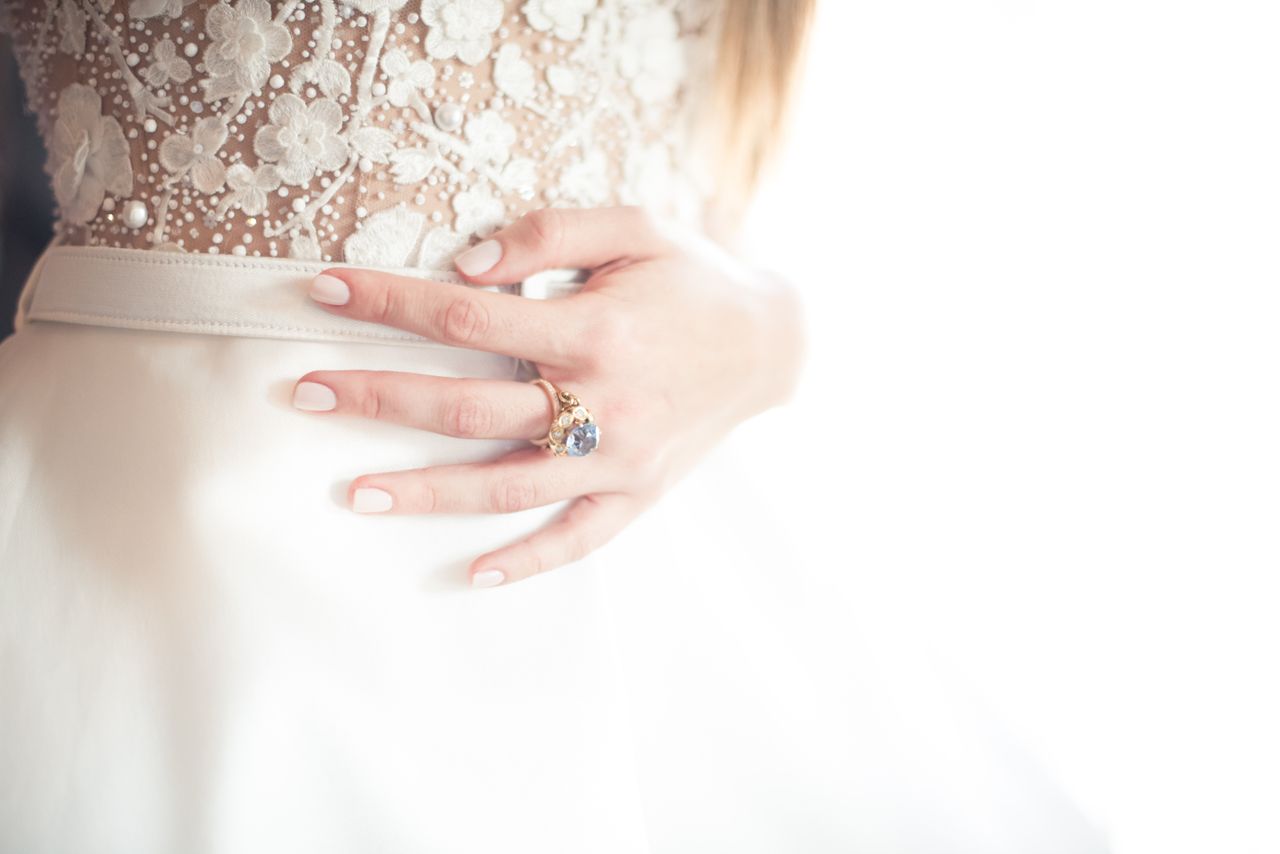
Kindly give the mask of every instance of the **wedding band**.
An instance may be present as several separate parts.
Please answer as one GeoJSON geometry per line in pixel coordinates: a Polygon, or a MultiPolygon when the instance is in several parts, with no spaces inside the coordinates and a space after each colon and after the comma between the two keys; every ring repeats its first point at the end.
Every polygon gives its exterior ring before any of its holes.
{"type": "Polygon", "coordinates": [[[552,419],[546,436],[529,440],[536,445],[546,447],[556,455],[581,457],[590,454],[598,447],[600,432],[599,426],[590,412],[575,395],[559,389],[545,378],[538,377],[528,381],[543,387],[552,402],[552,419]]]}

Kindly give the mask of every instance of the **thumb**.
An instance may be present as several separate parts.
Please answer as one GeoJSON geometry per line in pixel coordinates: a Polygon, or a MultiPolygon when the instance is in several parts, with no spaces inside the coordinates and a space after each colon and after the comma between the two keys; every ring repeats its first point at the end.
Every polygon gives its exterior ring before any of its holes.
{"type": "Polygon", "coordinates": [[[544,208],[530,212],[484,241],[462,253],[454,260],[459,272],[471,283],[479,285],[512,284],[544,270],[565,267],[595,269],[616,261],[640,259],[658,254],[664,242],[649,213],[638,205],[591,209],[544,208]]]}

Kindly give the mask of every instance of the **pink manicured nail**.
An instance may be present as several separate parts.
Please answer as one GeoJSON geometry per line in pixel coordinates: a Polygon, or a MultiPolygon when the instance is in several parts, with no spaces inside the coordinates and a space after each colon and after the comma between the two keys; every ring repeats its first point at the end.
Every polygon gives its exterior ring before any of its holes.
{"type": "Polygon", "coordinates": [[[355,490],[352,500],[352,508],[355,512],[364,513],[379,513],[392,509],[393,501],[391,494],[383,490],[375,488],[360,488],[355,490]]]}
{"type": "Polygon", "coordinates": [[[346,283],[333,276],[322,274],[317,276],[312,280],[309,292],[310,297],[319,302],[331,305],[344,305],[349,301],[350,292],[346,283]]]}
{"type": "Polygon", "coordinates": [[[480,275],[490,270],[501,260],[503,252],[501,244],[497,241],[490,239],[480,243],[458,256],[455,260],[456,267],[463,273],[470,276],[480,275]]]}
{"type": "Polygon", "coordinates": [[[332,411],[336,406],[336,396],[332,389],[322,384],[313,382],[300,382],[295,389],[293,399],[293,405],[298,409],[310,411],[332,411]]]}
{"type": "Polygon", "coordinates": [[[472,586],[477,588],[482,587],[490,587],[502,584],[505,580],[505,575],[501,570],[491,569],[482,571],[475,573],[472,577],[472,586]]]}

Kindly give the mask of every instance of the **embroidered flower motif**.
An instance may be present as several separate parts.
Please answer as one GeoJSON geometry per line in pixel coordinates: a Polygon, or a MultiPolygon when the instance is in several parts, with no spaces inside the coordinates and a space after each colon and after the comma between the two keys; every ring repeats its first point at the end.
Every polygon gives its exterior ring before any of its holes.
{"type": "Polygon", "coordinates": [[[57,119],[53,129],[50,150],[54,193],[65,219],[73,224],[84,224],[97,214],[107,191],[119,196],[130,195],[133,185],[133,174],[129,147],[119,123],[115,118],[101,115],[101,97],[93,88],[75,82],[61,92],[57,105],[57,119]]]}
{"type": "Polygon", "coordinates": [[[84,52],[86,41],[86,28],[87,18],[85,13],[74,0],[62,0],[57,8],[57,17],[59,29],[61,33],[59,48],[62,52],[69,53],[79,56],[84,52]]]}
{"type": "Polygon", "coordinates": [[[261,165],[255,171],[242,163],[236,163],[228,169],[226,175],[226,182],[231,192],[223,202],[228,206],[237,206],[247,215],[256,216],[265,212],[267,205],[267,193],[277,189],[281,183],[281,178],[278,168],[270,164],[261,165]]]}
{"type": "MultiPolygon", "coordinates": [[[[702,165],[677,156],[688,117],[678,96],[684,80],[702,80],[687,49],[724,0],[223,0],[155,0],[37,0],[30,21],[41,20],[39,45],[20,61],[30,80],[60,80],[62,63],[93,85],[66,90],[50,117],[50,165],[65,224],[88,224],[85,239],[106,245],[146,245],[202,252],[223,249],[330,259],[353,258],[447,269],[453,256],[535,202],[592,206],[604,204],[683,205],[694,219],[706,193],[704,179],[692,204],[671,197],[694,186],[689,173],[702,165]],[[95,214],[130,197],[149,215],[145,233],[131,234],[95,214]],[[215,242],[228,214],[241,217],[247,240],[225,247],[215,242]],[[154,151],[133,150],[120,125],[128,123],[154,151]],[[330,180],[340,171],[357,178],[349,187],[330,180]],[[95,57],[92,70],[66,53],[95,57]]],[[[0,0],[0,20],[10,5],[0,0]]]]}
{"type": "Polygon", "coordinates": [[[488,55],[492,44],[492,35],[500,26],[503,14],[503,0],[422,0],[421,19],[429,28],[426,46],[428,54],[438,59],[449,59],[455,57],[468,65],[477,65],[488,55]]]}
{"type": "Polygon", "coordinates": [[[362,170],[367,171],[371,168],[373,163],[386,163],[395,151],[395,138],[389,130],[371,125],[358,128],[347,136],[350,150],[360,158],[362,170]]]}
{"type": "Polygon", "coordinates": [[[594,207],[602,205],[607,201],[608,191],[610,184],[606,159],[604,153],[598,149],[592,151],[581,159],[572,163],[562,171],[559,183],[561,193],[575,204],[586,207],[594,207]]]}
{"type": "Polygon", "coordinates": [[[176,45],[172,40],[165,38],[156,44],[152,52],[153,61],[143,73],[144,80],[152,86],[158,87],[166,85],[170,80],[179,83],[186,83],[192,77],[192,70],[187,60],[177,55],[176,45]]]}
{"type": "Polygon", "coordinates": [[[317,173],[338,169],[347,161],[349,144],[338,132],[343,120],[342,110],[334,100],[320,98],[308,105],[295,95],[285,92],[274,99],[268,114],[271,123],[259,129],[254,138],[254,150],[262,159],[277,163],[283,183],[301,186],[309,183],[317,173]]]}
{"type": "Polygon", "coordinates": [[[153,93],[140,82],[135,80],[128,87],[130,97],[133,101],[135,115],[140,122],[149,114],[161,117],[168,123],[172,124],[172,117],[165,111],[171,106],[171,100],[169,96],[163,93],[153,93]]]}
{"type": "Polygon", "coordinates": [[[365,266],[382,266],[397,267],[406,266],[421,229],[426,220],[425,214],[398,206],[374,214],[366,219],[360,229],[345,240],[343,246],[343,258],[349,263],[365,266]]]}
{"type": "Polygon", "coordinates": [[[397,107],[409,106],[419,94],[433,85],[436,78],[436,72],[431,63],[424,60],[411,61],[406,53],[398,48],[393,48],[384,54],[380,63],[381,68],[388,75],[387,96],[388,102],[397,107]]]}
{"type": "Polygon", "coordinates": [[[678,38],[678,26],[673,13],[668,9],[659,7],[651,9],[628,22],[625,28],[622,44],[618,48],[619,71],[629,81],[632,92],[642,101],[655,102],[669,98],[675,94],[685,73],[685,57],[678,38]]]}
{"type": "Polygon", "coordinates": [[[292,92],[299,93],[307,85],[315,84],[324,96],[334,98],[350,92],[351,84],[350,72],[343,65],[332,59],[312,59],[297,66],[290,76],[289,87],[292,92]]]}
{"type": "Polygon", "coordinates": [[[418,255],[416,267],[435,270],[449,270],[453,268],[453,260],[462,249],[466,248],[469,242],[466,236],[446,226],[432,228],[424,237],[418,255]]]}
{"type": "Polygon", "coordinates": [[[289,252],[289,258],[301,260],[320,260],[322,256],[320,245],[315,236],[308,232],[300,230],[291,233],[289,252]]]}
{"type": "Polygon", "coordinates": [[[529,0],[521,7],[531,27],[542,32],[552,31],[557,38],[564,40],[575,40],[582,34],[585,15],[595,7],[597,0],[529,0]]]}
{"type": "Polygon", "coordinates": [[[442,158],[439,145],[433,142],[422,148],[400,148],[391,153],[389,159],[392,166],[393,181],[398,184],[410,184],[423,182],[441,162],[442,158]]]}
{"type": "Polygon", "coordinates": [[[473,157],[482,162],[492,162],[502,166],[509,158],[511,145],[516,141],[517,134],[513,126],[507,123],[496,110],[487,110],[468,120],[465,127],[465,135],[470,144],[473,157]]]}
{"type": "Polygon", "coordinates": [[[456,231],[463,235],[477,234],[482,237],[486,236],[502,225],[505,212],[504,204],[492,195],[491,191],[482,186],[460,191],[453,197],[452,206],[456,215],[454,225],[456,231]]]}
{"type": "Polygon", "coordinates": [[[264,0],[239,0],[234,7],[227,2],[220,2],[206,12],[206,29],[212,40],[204,51],[204,63],[211,76],[202,82],[208,99],[215,100],[259,90],[267,80],[273,62],[277,62],[287,56],[292,46],[292,41],[286,28],[271,19],[270,5],[264,0]]]}
{"type": "Polygon", "coordinates": [[[580,85],[579,75],[572,67],[562,64],[547,67],[545,74],[548,83],[556,93],[567,96],[573,96],[578,93],[580,85]]]}
{"type": "Polygon", "coordinates": [[[344,2],[359,12],[366,14],[371,14],[384,9],[391,11],[399,10],[408,0],[344,0],[344,2]]]}
{"type": "Polygon", "coordinates": [[[499,177],[499,184],[505,191],[514,193],[526,201],[531,200],[535,194],[534,189],[538,179],[537,169],[533,161],[529,158],[517,157],[511,159],[503,169],[499,177]]]}
{"type": "Polygon", "coordinates": [[[493,74],[493,82],[498,89],[518,102],[526,101],[533,96],[535,80],[532,66],[523,59],[520,46],[508,42],[500,48],[495,58],[493,74]]]}
{"type": "Polygon", "coordinates": [[[184,8],[194,2],[194,0],[132,0],[128,9],[128,13],[131,18],[140,19],[150,18],[162,14],[169,18],[175,18],[181,15],[184,8]]]}
{"type": "Polygon", "coordinates": [[[228,129],[223,119],[214,115],[198,120],[189,134],[173,134],[162,142],[159,149],[159,159],[162,166],[170,172],[177,175],[189,173],[193,186],[199,191],[207,194],[216,192],[222,188],[225,182],[225,168],[216,155],[228,137],[228,129]]]}
{"type": "Polygon", "coordinates": [[[313,234],[300,229],[289,232],[289,257],[302,261],[320,261],[320,243],[313,234]]]}

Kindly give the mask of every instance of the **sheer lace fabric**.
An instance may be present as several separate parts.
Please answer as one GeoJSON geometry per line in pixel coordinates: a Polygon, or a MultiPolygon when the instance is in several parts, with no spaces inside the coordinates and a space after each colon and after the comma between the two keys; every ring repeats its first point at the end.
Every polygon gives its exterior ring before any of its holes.
{"type": "Polygon", "coordinates": [[[0,26],[12,36],[27,91],[48,149],[48,170],[59,209],[58,232],[65,243],[174,251],[302,258],[385,266],[443,267],[465,246],[535,207],[640,204],[696,224],[710,183],[687,149],[690,134],[709,80],[715,0],[243,0],[209,3],[202,0],[0,0],[0,26]]]}

